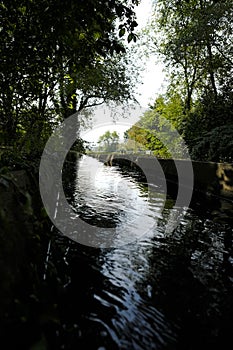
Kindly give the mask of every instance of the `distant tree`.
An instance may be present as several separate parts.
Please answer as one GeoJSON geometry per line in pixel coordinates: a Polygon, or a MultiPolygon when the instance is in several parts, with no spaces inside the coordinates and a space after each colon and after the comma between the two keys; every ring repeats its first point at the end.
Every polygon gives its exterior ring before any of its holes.
{"type": "Polygon", "coordinates": [[[119,134],[115,131],[112,132],[112,134],[109,130],[104,133],[104,134],[100,136],[98,142],[100,146],[100,149],[104,151],[110,152],[112,151],[116,151],[119,140],[119,134]]]}
{"type": "Polygon", "coordinates": [[[115,131],[113,131],[111,135],[112,139],[112,150],[115,151],[116,151],[118,143],[119,143],[119,138],[120,138],[118,133],[115,131]]]}

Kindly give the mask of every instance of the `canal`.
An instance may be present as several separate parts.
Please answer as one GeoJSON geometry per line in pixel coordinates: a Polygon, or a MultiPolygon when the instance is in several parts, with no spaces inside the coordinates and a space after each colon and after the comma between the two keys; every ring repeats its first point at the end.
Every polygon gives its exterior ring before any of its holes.
{"type": "MultiPolygon", "coordinates": [[[[46,331],[51,349],[75,349],[112,350],[116,349],[139,350],[173,349],[186,350],[225,348],[225,344],[232,339],[231,332],[233,324],[233,268],[232,227],[233,205],[231,201],[199,195],[195,197],[176,229],[171,233],[166,233],[166,223],[175,202],[173,196],[154,186],[149,186],[141,175],[127,169],[106,166],[95,159],[84,156],[77,161],[77,171],[74,181],[64,179],[66,197],[78,217],[90,225],[102,228],[103,235],[108,233],[109,228],[115,228],[115,233],[112,245],[108,248],[99,248],[84,246],[56,232],[49,251],[49,263],[59,277],[61,290],[55,294],[50,290],[57,308],[59,323],[46,331]]],[[[48,272],[44,278],[52,285],[53,274],[48,272]]]]}

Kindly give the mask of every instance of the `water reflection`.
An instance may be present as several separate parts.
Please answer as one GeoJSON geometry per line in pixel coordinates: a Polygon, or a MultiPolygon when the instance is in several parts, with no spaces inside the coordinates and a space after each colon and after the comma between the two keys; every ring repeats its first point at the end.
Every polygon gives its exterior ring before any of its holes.
{"type": "MultiPolygon", "coordinates": [[[[184,218],[171,236],[165,233],[166,220],[174,203],[173,198],[167,198],[164,206],[164,196],[155,189],[143,184],[119,169],[106,167],[94,160],[86,162],[80,162],[73,196],[69,197],[78,214],[88,221],[101,226],[113,224],[118,230],[120,239],[126,239],[125,227],[131,227],[127,233],[135,234],[135,221],[146,228],[148,222],[150,229],[135,242],[112,249],[98,249],[82,246],[65,237],[57,236],[52,245],[51,261],[59,276],[61,287],[54,301],[58,306],[59,317],[61,321],[50,334],[51,349],[127,349],[195,350],[199,348],[224,348],[225,342],[231,341],[231,330],[233,319],[233,276],[232,225],[228,222],[217,222],[213,213],[220,210],[216,202],[211,200],[204,202],[196,199],[184,218]],[[153,220],[157,220],[157,225],[151,225],[153,220]]],[[[233,206],[228,202],[228,213],[233,206]]]]}
{"type": "Polygon", "coordinates": [[[105,228],[105,235],[109,234],[107,228],[115,228],[114,241],[113,245],[117,246],[127,244],[139,239],[156,225],[157,221],[161,214],[166,197],[164,193],[160,193],[155,192],[155,187],[151,187],[146,189],[137,182],[131,178],[129,174],[122,174],[117,167],[108,167],[94,159],[84,156],[79,162],[79,169],[77,176],[74,200],[73,201],[73,207],[79,217],[90,225],[105,228]]]}

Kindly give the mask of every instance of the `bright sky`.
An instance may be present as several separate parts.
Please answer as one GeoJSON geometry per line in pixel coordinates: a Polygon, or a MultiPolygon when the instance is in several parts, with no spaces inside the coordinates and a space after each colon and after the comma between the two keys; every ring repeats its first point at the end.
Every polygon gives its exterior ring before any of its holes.
{"type": "MultiPolygon", "coordinates": [[[[121,117],[114,123],[110,115],[111,112],[98,108],[95,114],[95,118],[92,129],[87,130],[81,133],[81,137],[87,141],[96,143],[101,135],[108,130],[112,131],[116,130],[122,139],[124,131],[130,128],[138,119],[148,107],[148,105],[154,102],[156,95],[163,91],[163,84],[165,76],[162,70],[163,69],[162,65],[156,63],[155,57],[152,56],[146,63],[146,68],[142,75],[142,82],[144,83],[139,85],[137,91],[137,99],[142,107],[137,107],[135,111],[130,105],[127,115],[129,118],[121,117]]],[[[152,9],[152,0],[142,0],[140,4],[136,9],[137,20],[138,24],[138,30],[142,29],[147,23],[150,17],[152,9]]]]}
{"type": "MultiPolygon", "coordinates": [[[[144,107],[147,107],[149,104],[154,102],[157,93],[162,92],[164,79],[165,79],[165,75],[163,71],[163,65],[156,63],[156,58],[152,56],[147,61],[145,70],[142,75],[142,79],[143,83],[138,86],[138,93],[142,94],[138,98],[139,103],[144,107]]],[[[138,30],[140,30],[147,25],[149,19],[152,13],[152,0],[141,0],[140,5],[136,7],[136,13],[138,25],[138,30]]]]}

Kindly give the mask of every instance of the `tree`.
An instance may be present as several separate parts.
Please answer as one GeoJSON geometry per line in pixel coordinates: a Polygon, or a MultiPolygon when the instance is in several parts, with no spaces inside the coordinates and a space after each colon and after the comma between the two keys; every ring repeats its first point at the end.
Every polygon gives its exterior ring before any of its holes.
{"type": "Polygon", "coordinates": [[[195,98],[205,90],[211,91],[215,100],[219,92],[223,71],[226,78],[232,69],[232,16],[233,12],[232,1],[228,0],[221,1],[217,0],[192,0],[188,1],[164,0],[157,0],[156,17],[154,24],[154,31],[159,32],[156,39],[156,48],[162,55],[166,64],[170,67],[172,84],[179,86],[185,97],[185,111],[188,112],[192,109],[192,99],[195,98]]]}
{"type": "Polygon", "coordinates": [[[112,145],[113,151],[116,151],[118,143],[119,143],[119,134],[115,131],[113,131],[111,135],[112,139],[112,145]]]}
{"type": "Polygon", "coordinates": [[[136,75],[131,74],[130,64],[131,64],[126,54],[121,53],[108,58],[103,59],[99,58],[87,67],[84,67],[80,72],[69,74],[64,75],[58,87],[57,94],[54,99],[58,106],[57,113],[67,116],[76,112],[80,112],[85,108],[96,106],[104,103],[113,102],[122,102],[134,99],[133,95],[134,87],[137,81],[136,75]]]}
{"type": "Polygon", "coordinates": [[[179,157],[183,157],[186,155],[182,147],[183,147],[179,134],[177,131],[181,125],[183,109],[183,104],[182,100],[178,94],[171,95],[159,96],[152,107],[141,116],[140,120],[127,131],[128,138],[136,142],[136,148],[143,148],[154,152],[152,153],[159,157],[168,158],[174,156],[179,157]]]}
{"type": "Polygon", "coordinates": [[[83,109],[91,101],[99,104],[99,99],[106,100],[129,98],[130,85],[126,70],[127,63],[124,59],[125,47],[121,38],[128,35],[128,41],[137,40],[133,31],[137,24],[133,10],[138,1],[118,0],[107,0],[103,3],[96,0],[92,1],[82,1],[70,0],[69,2],[48,0],[17,1],[3,0],[0,5],[1,38],[0,43],[1,64],[0,68],[1,76],[0,109],[0,124],[5,142],[10,142],[11,144],[23,135],[29,137],[33,134],[33,140],[38,139],[53,129],[53,124],[77,111],[83,109]],[[123,82],[127,83],[123,90],[123,82]]]}
{"type": "Polygon", "coordinates": [[[109,130],[104,133],[104,134],[100,136],[98,142],[100,146],[100,149],[105,150],[103,151],[109,152],[116,151],[119,140],[119,134],[115,131],[112,132],[112,134],[109,130]]]}
{"type": "Polygon", "coordinates": [[[227,159],[222,140],[225,139],[229,140],[229,130],[232,130],[233,119],[232,80],[233,59],[232,54],[232,19],[233,11],[232,0],[191,0],[187,1],[167,0],[157,0],[152,24],[149,30],[152,52],[160,55],[168,70],[169,82],[162,115],[169,119],[183,137],[193,158],[216,160],[227,159]],[[216,151],[216,144],[219,144],[219,152],[216,151]],[[213,157],[213,149],[217,156],[213,157]],[[201,158],[201,149],[204,153],[201,158]],[[228,124],[228,129],[224,126],[228,124]]]}

